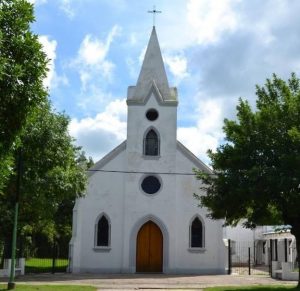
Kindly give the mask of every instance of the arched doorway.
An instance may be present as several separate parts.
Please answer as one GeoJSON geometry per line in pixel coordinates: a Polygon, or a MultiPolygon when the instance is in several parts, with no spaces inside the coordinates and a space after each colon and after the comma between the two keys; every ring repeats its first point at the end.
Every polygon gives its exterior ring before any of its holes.
{"type": "Polygon", "coordinates": [[[153,221],[149,221],[143,225],[140,229],[137,235],[136,250],[136,272],[162,272],[163,260],[163,236],[161,230],[153,221]]]}

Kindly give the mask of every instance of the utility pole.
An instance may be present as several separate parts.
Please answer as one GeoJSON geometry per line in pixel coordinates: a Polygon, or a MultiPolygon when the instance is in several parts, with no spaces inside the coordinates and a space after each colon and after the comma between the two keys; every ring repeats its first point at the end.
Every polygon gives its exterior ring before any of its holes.
{"type": "Polygon", "coordinates": [[[15,208],[14,217],[13,228],[12,243],[11,264],[10,275],[8,284],[7,289],[10,290],[15,289],[15,271],[16,251],[17,231],[18,214],[19,206],[19,201],[21,184],[22,168],[22,153],[20,148],[19,150],[18,156],[17,171],[17,178],[15,208]]]}

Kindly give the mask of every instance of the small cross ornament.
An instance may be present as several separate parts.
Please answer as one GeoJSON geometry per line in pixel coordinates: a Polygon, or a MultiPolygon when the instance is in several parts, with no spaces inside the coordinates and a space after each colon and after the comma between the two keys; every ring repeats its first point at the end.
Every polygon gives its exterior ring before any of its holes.
{"type": "Polygon", "coordinates": [[[155,17],[157,13],[161,13],[161,11],[157,10],[156,10],[155,6],[153,6],[153,10],[149,10],[148,13],[152,13],[153,15],[153,26],[155,26],[155,17]]]}

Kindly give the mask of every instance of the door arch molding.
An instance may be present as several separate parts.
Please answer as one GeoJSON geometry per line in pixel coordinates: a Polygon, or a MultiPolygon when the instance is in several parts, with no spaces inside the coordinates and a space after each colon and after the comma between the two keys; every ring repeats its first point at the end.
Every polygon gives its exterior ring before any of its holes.
{"type": "Polygon", "coordinates": [[[131,272],[135,274],[136,268],[136,250],[137,244],[136,246],[137,235],[140,229],[143,225],[149,221],[151,221],[155,223],[160,229],[162,233],[163,237],[163,273],[168,271],[169,261],[169,236],[168,231],[165,225],[162,221],[162,220],[157,217],[153,215],[147,215],[138,220],[134,225],[132,229],[130,234],[129,249],[129,267],[131,272]]]}

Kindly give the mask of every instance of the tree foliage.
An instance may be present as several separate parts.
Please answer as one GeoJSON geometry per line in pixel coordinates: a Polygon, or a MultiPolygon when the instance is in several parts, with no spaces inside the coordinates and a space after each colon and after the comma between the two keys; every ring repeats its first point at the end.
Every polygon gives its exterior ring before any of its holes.
{"type": "Polygon", "coordinates": [[[248,102],[240,99],[237,109],[237,120],[225,120],[223,129],[226,136],[226,142],[219,147],[214,154],[210,149],[209,154],[212,162],[213,176],[197,171],[197,178],[201,179],[207,192],[206,196],[196,196],[200,201],[200,205],[208,208],[213,219],[220,219],[225,218],[225,223],[229,225],[235,225],[242,219],[246,219],[246,227],[268,224],[283,224],[291,226],[291,231],[296,237],[298,254],[300,254],[300,127],[300,80],[293,73],[287,82],[274,75],[272,79],[267,80],[265,86],[256,88],[257,101],[255,111],[251,108],[248,102]]]}
{"type": "Polygon", "coordinates": [[[11,150],[16,143],[16,138],[21,131],[25,124],[28,116],[37,105],[46,101],[47,93],[43,86],[43,81],[47,72],[47,59],[38,40],[38,36],[32,33],[30,29],[30,25],[34,20],[33,5],[24,0],[1,0],[0,3],[0,99],[0,192],[7,181],[12,164],[11,150]]]}
{"type": "Polygon", "coordinates": [[[16,198],[16,165],[19,158],[19,149],[21,149],[23,165],[18,230],[21,241],[31,240],[35,235],[40,239],[44,234],[51,243],[59,237],[68,240],[70,236],[72,210],[75,198],[83,193],[86,182],[85,170],[92,160],[87,160],[80,148],[74,146],[74,141],[69,135],[67,130],[69,121],[68,117],[52,110],[48,100],[48,93],[42,84],[47,72],[47,59],[37,36],[29,29],[34,20],[33,5],[25,0],[0,0],[0,214],[0,254],[3,243],[11,241],[12,223],[16,198]]]}
{"type": "MultiPolygon", "coordinates": [[[[23,132],[20,136],[20,140],[22,152],[22,183],[20,200],[19,223],[19,232],[23,238],[32,236],[37,233],[44,233],[51,240],[64,236],[69,237],[71,229],[71,220],[72,210],[76,197],[80,196],[84,191],[86,182],[86,171],[88,161],[82,157],[82,153],[79,148],[73,145],[73,140],[68,133],[68,126],[69,120],[64,114],[56,113],[51,110],[49,104],[36,109],[31,116],[23,132]]],[[[4,191],[5,195],[0,196],[0,210],[1,214],[0,219],[0,240],[10,240],[10,235],[12,230],[13,208],[15,200],[16,186],[16,175],[11,175],[7,186],[4,191]]],[[[18,157],[18,152],[14,151],[15,161],[18,157]]]]}

